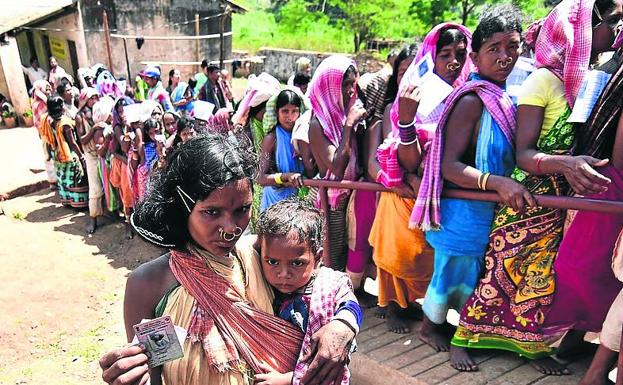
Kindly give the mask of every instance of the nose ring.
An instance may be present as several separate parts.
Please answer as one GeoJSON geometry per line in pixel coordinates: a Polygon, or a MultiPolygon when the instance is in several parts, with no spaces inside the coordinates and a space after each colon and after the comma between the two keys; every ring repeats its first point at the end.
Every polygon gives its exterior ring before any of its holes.
{"type": "Polygon", "coordinates": [[[219,234],[221,239],[225,241],[230,242],[241,235],[242,235],[243,229],[238,226],[236,226],[233,233],[229,233],[223,230],[223,228],[219,228],[219,234]]]}
{"type": "Polygon", "coordinates": [[[446,66],[447,69],[451,71],[457,71],[460,66],[460,64],[458,63],[448,63],[446,66]]]}
{"type": "Polygon", "coordinates": [[[500,68],[504,69],[506,68],[512,63],[513,59],[509,57],[510,58],[504,59],[506,60],[497,59],[496,62],[500,67],[500,68]]]}

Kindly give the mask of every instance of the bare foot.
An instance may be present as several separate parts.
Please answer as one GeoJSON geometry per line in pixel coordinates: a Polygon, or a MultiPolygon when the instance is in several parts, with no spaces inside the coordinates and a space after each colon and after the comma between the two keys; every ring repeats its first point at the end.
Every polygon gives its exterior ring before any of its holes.
{"type": "Polygon", "coordinates": [[[420,304],[416,302],[412,303],[410,303],[406,309],[402,309],[400,315],[403,317],[413,320],[418,320],[418,321],[423,319],[424,315],[422,308],[420,304]]]}
{"type": "Polygon", "coordinates": [[[400,315],[402,310],[396,303],[390,302],[386,309],[386,325],[389,330],[395,333],[400,334],[405,334],[411,331],[410,329],[400,315]]]}
{"type": "Polygon", "coordinates": [[[381,307],[379,306],[376,310],[374,314],[376,318],[383,319],[387,318],[386,317],[386,307],[381,307]]]}
{"type": "Polygon", "coordinates": [[[562,359],[569,359],[580,356],[594,355],[597,345],[583,340],[586,332],[578,330],[570,330],[564,337],[557,351],[556,356],[562,359]]]}
{"type": "Polygon", "coordinates": [[[92,217],[89,217],[89,221],[86,228],[86,233],[89,234],[93,234],[95,231],[97,227],[97,219],[92,217]]]}
{"type": "Polygon", "coordinates": [[[528,361],[530,365],[538,371],[544,374],[549,375],[553,375],[557,376],[570,374],[570,371],[565,367],[550,357],[540,358],[542,359],[530,360],[528,361]]]}
{"type": "Polygon", "coordinates": [[[420,339],[438,352],[447,352],[450,347],[449,339],[447,335],[443,332],[443,325],[438,325],[429,320],[426,316],[424,316],[422,324],[420,331],[420,339]]]}
{"type": "Polygon", "coordinates": [[[478,371],[478,366],[473,360],[468,353],[467,349],[462,347],[450,346],[450,359],[452,367],[459,371],[465,372],[469,372],[478,371]]]}
{"type": "Polygon", "coordinates": [[[375,296],[366,292],[363,288],[362,288],[355,290],[355,294],[358,300],[361,307],[364,308],[371,308],[377,305],[378,301],[378,297],[375,296]]]}

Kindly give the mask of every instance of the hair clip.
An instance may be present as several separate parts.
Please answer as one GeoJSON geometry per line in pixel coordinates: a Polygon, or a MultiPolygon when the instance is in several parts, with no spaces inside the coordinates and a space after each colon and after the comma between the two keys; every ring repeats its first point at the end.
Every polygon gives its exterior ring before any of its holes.
{"type": "Polygon", "coordinates": [[[192,212],[192,210],[186,201],[187,198],[193,205],[195,204],[195,200],[194,200],[185,192],[181,188],[179,185],[176,185],[176,190],[182,201],[190,214],[192,212]]]}

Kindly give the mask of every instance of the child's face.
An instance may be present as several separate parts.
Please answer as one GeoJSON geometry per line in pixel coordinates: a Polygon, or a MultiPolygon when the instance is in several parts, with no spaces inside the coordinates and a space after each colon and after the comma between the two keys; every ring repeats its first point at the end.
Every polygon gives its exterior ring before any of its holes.
{"type": "Polygon", "coordinates": [[[294,292],[308,283],[316,267],[318,259],[307,244],[299,242],[296,235],[289,233],[287,237],[262,237],[262,245],[261,249],[263,274],[270,285],[281,293],[289,294],[294,292]]]}

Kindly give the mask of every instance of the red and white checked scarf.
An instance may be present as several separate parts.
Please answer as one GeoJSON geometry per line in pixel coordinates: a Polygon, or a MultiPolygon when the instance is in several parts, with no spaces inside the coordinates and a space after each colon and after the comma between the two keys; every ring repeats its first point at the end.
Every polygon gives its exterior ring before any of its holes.
{"type": "Polygon", "coordinates": [[[556,75],[563,82],[565,89],[565,94],[568,104],[572,108],[589,67],[592,43],[592,15],[595,0],[564,0],[552,10],[543,24],[536,42],[535,50],[536,68],[546,68],[556,75]]]}
{"type": "MultiPolygon", "coordinates": [[[[441,23],[432,29],[426,36],[415,58],[403,76],[399,89],[403,90],[409,86],[408,81],[412,72],[417,71],[416,64],[430,52],[433,62],[436,58],[436,46],[442,32],[450,28],[459,30],[467,37],[467,58],[459,76],[452,86],[457,87],[463,85],[474,68],[470,58],[472,36],[470,31],[461,24],[451,23],[441,23]]],[[[399,141],[399,131],[398,127],[399,117],[399,100],[397,96],[390,111],[390,117],[392,129],[391,136],[387,138],[385,143],[378,148],[377,155],[382,172],[377,181],[389,188],[398,185],[402,182],[403,173],[397,158],[397,149],[399,141]]],[[[443,111],[443,103],[426,117],[416,114],[415,128],[422,148],[426,149],[436,129],[436,125],[440,118],[443,111]]]]}
{"type": "MultiPolygon", "coordinates": [[[[353,292],[353,288],[350,279],[346,273],[336,271],[325,267],[321,267],[314,281],[309,309],[308,323],[298,361],[295,368],[292,383],[294,385],[299,385],[301,379],[305,374],[311,362],[300,360],[311,346],[311,339],[314,333],[331,321],[339,305],[347,301],[351,301],[358,302],[353,292]]],[[[349,385],[350,372],[346,366],[345,371],[341,381],[342,385],[349,385]]]]}
{"type": "Polygon", "coordinates": [[[441,163],[443,155],[445,128],[448,118],[457,101],[467,93],[476,93],[494,120],[498,124],[504,135],[513,148],[516,128],[516,108],[508,95],[502,88],[490,82],[482,80],[474,80],[466,83],[458,88],[447,98],[444,111],[436,130],[430,146],[418,195],[410,220],[409,227],[414,228],[418,227],[425,231],[439,228],[441,223],[440,200],[444,182],[441,172],[441,163]]]}
{"type": "Polygon", "coordinates": [[[243,361],[251,367],[255,373],[262,373],[259,363],[267,363],[280,373],[287,373],[295,367],[303,336],[299,329],[288,322],[277,317],[252,307],[233,287],[233,283],[227,280],[208,267],[203,259],[198,256],[175,251],[171,251],[169,265],[175,277],[196,301],[188,332],[192,341],[201,343],[208,362],[214,370],[221,373],[238,367],[243,361]]]}
{"type": "MultiPolygon", "coordinates": [[[[357,68],[355,61],[343,55],[333,55],[323,60],[318,67],[311,81],[309,89],[309,96],[313,113],[317,118],[323,129],[324,134],[331,143],[337,148],[342,138],[346,117],[347,106],[343,106],[342,83],[345,73],[350,66],[357,68]]],[[[353,147],[348,165],[343,180],[354,180],[357,172],[356,155],[356,148],[353,147]]],[[[349,193],[349,190],[337,189],[328,189],[329,204],[331,208],[335,208],[340,197],[349,193]]],[[[335,176],[328,171],[323,179],[334,180],[335,176]]],[[[356,93],[350,101],[351,105],[356,101],[356,93]]]]}

